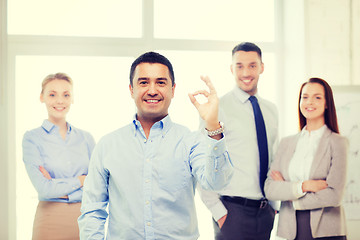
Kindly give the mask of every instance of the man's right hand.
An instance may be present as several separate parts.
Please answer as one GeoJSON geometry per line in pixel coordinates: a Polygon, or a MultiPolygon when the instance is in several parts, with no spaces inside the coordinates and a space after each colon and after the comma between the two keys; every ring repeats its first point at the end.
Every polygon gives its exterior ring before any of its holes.
{"type": "Polygon", "coordinates": [[[227,217],[227,214],[225,215],[218,220],[217,222],[219,226],[220,230],[221,229],[227,217]]]}

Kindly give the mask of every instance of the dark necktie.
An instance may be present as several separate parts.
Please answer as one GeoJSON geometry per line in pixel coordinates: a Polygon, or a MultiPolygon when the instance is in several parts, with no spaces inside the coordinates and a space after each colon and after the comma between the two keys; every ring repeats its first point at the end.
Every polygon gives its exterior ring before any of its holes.
{"type": "Polygon", "coordinates": [[[260,186],[261,190],[265,198],[264,187],[264,183],[266,179],[268,170],[268,148],[266,130],[264,121],[263,116],[256,97],[254,96],[250,96],[249,99],[252,105],[255,119],[257,137],[259,154],[260,162],[260,176],[259,174],[260,186]]]}

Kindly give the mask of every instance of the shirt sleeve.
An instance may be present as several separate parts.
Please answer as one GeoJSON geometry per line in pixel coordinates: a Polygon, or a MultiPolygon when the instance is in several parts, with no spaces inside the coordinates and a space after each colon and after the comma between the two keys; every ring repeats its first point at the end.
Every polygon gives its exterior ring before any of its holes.
{"type": "Polygon", "coordinates": [[[103,165],[104,157],[100,142],[95,148],[92,155],[89,166],[89,171],[84,184],[83,190],[83,194],[81,210],[81,215],[78,220],[79,227],[80,231],[80,239],[105,239],[105,224],[108,214],[106,210],[108,202],[108,190],[109,172],[105,169],[103,165]]]}
{"type": "Polygon", "coordinates": [[[231,179],[233,172],[233,167],[228,153],[225,144],[224,136],[221,140],[216,140],[204,135],[199,130],[195,135],[196,143],[192,146],[190,154],[190,164],[193,174],[202,188],[208,190],[219,190],[223,188],[228,184],[231,179]]]}
{"type": "Polygon", "coordinates": [[[214,220],[217,221],[222,217],[226,215],[227,215],[228,212],[226,208],[220,199],[220,195],[217,193],[213,191],[203,190],[198,184],[197,189],[200,195],[200,197],[203,202],[210,211],[214,220]]]}
{"type": "Polygon", "coordinates": [[[51,198],[59,198],[70,194],[78,190],[81,186],[80,180],[76,177],[70,178],[56,178],[49,179],[45,178],[41,172],[40,173],[39,167],[44,165],[42,159],[40,150],[37,144],[36,137],[28,131],[24,136],[22,145],[23,147],[23,159],[27,172],[32,183],[38,193],[40,198],[50,199],[51,198]]]}
{"type": "Polygon", "coordinates": [[[95,146],[95,141],[93,137],[90,133],[87,133],[86,136],[86,142],[87,142],[89,159],[91,158],[92,152],[95,146]]]}

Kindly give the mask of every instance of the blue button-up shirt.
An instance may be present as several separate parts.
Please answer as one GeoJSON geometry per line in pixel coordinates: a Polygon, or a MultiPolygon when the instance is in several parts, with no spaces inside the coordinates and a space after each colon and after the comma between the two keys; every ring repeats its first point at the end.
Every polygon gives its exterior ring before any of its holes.
{"type": "Polygon", "coordinates": [[[42,126],[25,133],[23,139],[23,159],[27,171],[31,181],[38,193],[38,197],[40,201],[75,202],[81,201],[82,195],[82,188],[78,176],[87,174],[90,157],[95,144],[93,137],[89,133],[74,127],[69,124],[65,139],[62,138],[59,132],[59,127],[45,119],[42,126]],[[52,179],[45,178],[38,168],[42,165],[49,173],[52,179]],[[68,199],[59,198],[67,195],[68,199]]]}
{"type": "Polygon", "coordinates": [[[135,120],[130,124],[102,138],[96,146],[90,162],[89,173],[85,181],[82,206],[81,210],[82,214],[79,218],[80,234],[81,239],[104,239],[104,224],[108,217],[107,239],[158,239],[171,240],[182,239],[198,239],[198,231],[194,200],[196,181],[207,189],[220,189],[226,185],[232,174],[232,166],[223,139],[218,141],[210,138],[198,132],[192,133],[186,128],[172,122],[168,116],[152,126],[148,140],[139,121],[135,120]]]}

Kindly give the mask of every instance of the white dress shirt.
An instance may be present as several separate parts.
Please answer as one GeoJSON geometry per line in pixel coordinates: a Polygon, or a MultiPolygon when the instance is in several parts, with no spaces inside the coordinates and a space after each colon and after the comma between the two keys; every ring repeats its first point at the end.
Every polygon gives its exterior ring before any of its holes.
{"type": "MultiPolygon", "coordinates": [[[[212,213],[213,217],[216,221],[228,212],[218,197],[223,195],[232,196],[238,196],[257,200],[263,198],[259,183],[259,155],[254,115],[251,103],[248,99],[250,95],[246,93],[236,86],[235,88],[220,99],[220,110],[219,119],[224,123],[227,148],[234,167],[234,173],[231,181],[225,188],[216,192],[205,191],[198,187],[200,194],[202,200],[212,213]]],[[[278,125],[278,115],[277,110],[274,104],[268,101],[263,99],[256,94],[263,116],[265,122],[267,135],[269,155],[269,167],[273,157],[273,153],[275,149],[277,141],[278,125]]],[[[203,123],[201,127],[204,128],[203,123]]]]}

